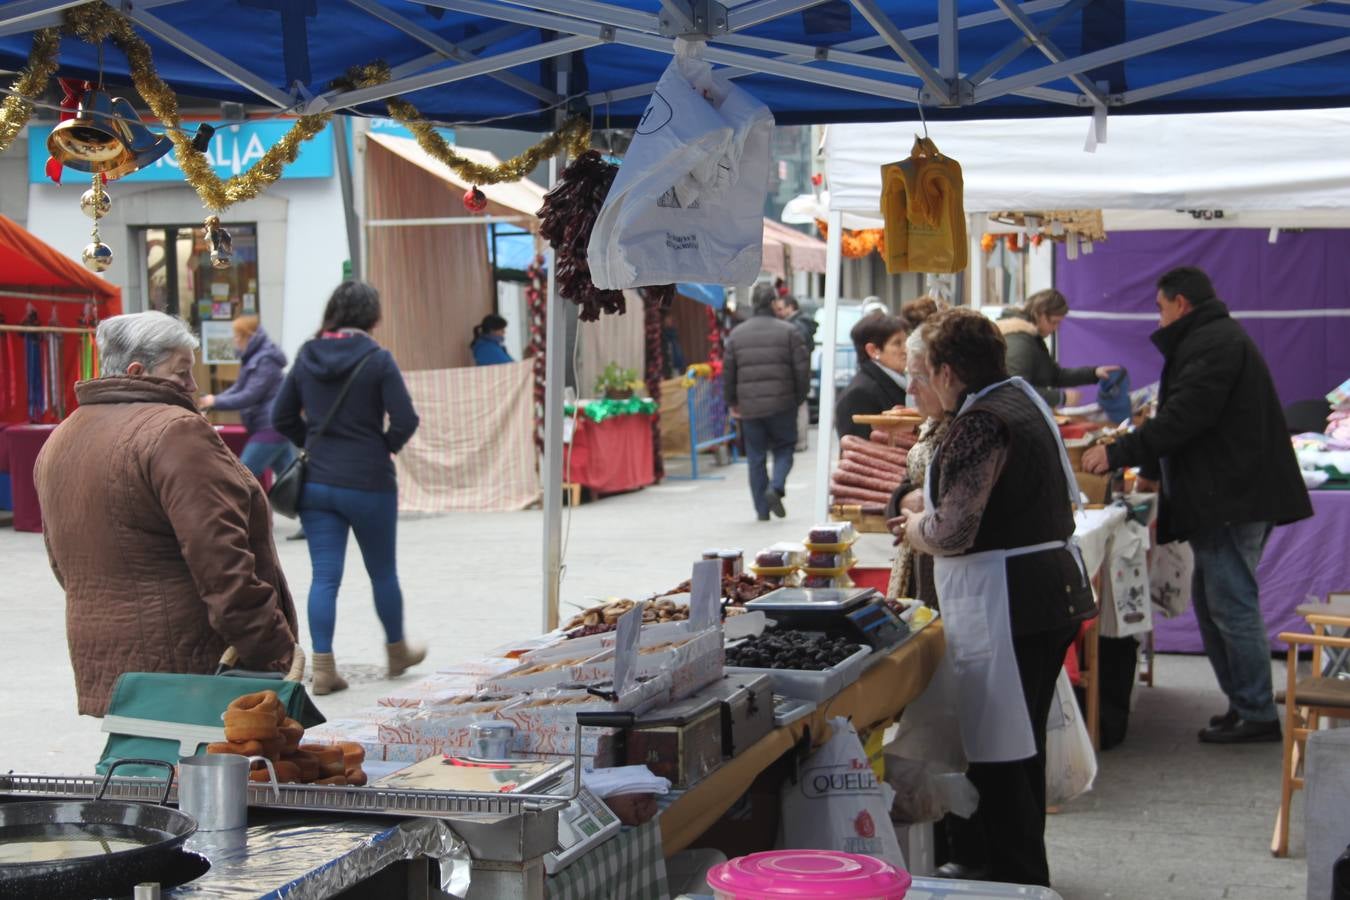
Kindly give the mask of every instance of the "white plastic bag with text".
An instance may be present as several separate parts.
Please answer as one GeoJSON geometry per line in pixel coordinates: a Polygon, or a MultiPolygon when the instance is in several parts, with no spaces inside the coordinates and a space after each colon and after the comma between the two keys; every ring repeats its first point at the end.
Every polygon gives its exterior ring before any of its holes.
{"type": "Polygon", "coordinates": [[[774,119],[767,106],[725,78],[714,74],[710,64],[701,58],[701,44],[677,41],[677,53],[658,83],[596,221],[587,250],[593,283],[600,289],[620,289],[682,282],[749,286],[759,275],[762,260],[764,200],[767,192],[774,119]]]}
{"type": "Polygon", "coordinates": [[[834,850],[877,857],[904,869],[905,863],[890,817],[890,808],[894,795],[890,786],[879,782],[854,728],[847,719],[841,717],[830,720],[832,735],[828,742],[813,753],[802,766],[796,783],[788,782],[782,789],[782,831],[779,843],[782,848],[834,850]]]}

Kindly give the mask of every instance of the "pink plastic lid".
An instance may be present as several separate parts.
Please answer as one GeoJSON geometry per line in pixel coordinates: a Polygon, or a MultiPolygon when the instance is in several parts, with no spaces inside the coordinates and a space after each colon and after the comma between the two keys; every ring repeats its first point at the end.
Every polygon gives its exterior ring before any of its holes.
{"type": "Polygon", "coordinates": [[[828,898],[832,900],[903,900],[911,883],[911,877],[907,872],[877,858],[828,850],[776,850],[739,857],[714,867],[707,876],[708,885],[719,893],[741,900],[777,900],[781,898],[828,898]]]}

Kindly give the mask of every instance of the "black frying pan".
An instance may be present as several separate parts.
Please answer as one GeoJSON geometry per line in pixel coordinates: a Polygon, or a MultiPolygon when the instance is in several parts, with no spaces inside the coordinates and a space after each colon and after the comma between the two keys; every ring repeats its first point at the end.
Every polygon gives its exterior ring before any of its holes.
{"type": "Polygon", "coordinates": [[[157,760],[129,759],[116,762],[110,769],[95,800],[28,801],[0,804],[0,854],[20,843],[78,841],[87,855],[48,861],[0,863],[0,898],[23,898],[27,900],[91,898],[133,893],[135,884],[161,880],[159,874],[172,865],[182,844],[198,829],[194,818],[167,806],[102,800],[115,768],[124,764],[163,766],[170,771],[161,804],[166,803],[173,781],[173,765],[157,760]]]}

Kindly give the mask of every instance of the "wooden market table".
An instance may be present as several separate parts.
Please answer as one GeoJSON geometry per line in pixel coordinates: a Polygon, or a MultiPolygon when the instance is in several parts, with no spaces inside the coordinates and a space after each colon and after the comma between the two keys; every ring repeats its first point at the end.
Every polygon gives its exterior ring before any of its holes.
{"type": "Polygon", "coordinates": [[[860,733],[888,723],[926,689],[945,650],[941,620],[936,620],[866,670],[858,680],[804,718],[773,731],[683,794],[661,813],[659,821],[664,852],[667,857],[690,846],[737,802],[758,776],[808,735],[814,747],[828,739],[827,720],[838,715],[850,718],[860,733]]]}

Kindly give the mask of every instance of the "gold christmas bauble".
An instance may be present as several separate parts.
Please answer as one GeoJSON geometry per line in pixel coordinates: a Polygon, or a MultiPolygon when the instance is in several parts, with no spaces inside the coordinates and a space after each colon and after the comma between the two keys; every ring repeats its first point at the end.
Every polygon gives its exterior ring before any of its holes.
{"type": "Polygon", "coordinates": [[[85,267],[93,272],[104,272],[110,267],[113,261],[113,251],[109,246],[101,242],[92,242],[85,247],[82,253],[82,261],[85,267]]]}
{"type": "Polygon", "coordinates": [[[111,200],[107,192],[101,189],[97,190],[91,188],[83,193],[80,202],[81,211],[88,217],[95,220],[103,218],[111,211],[111,200]]]}

